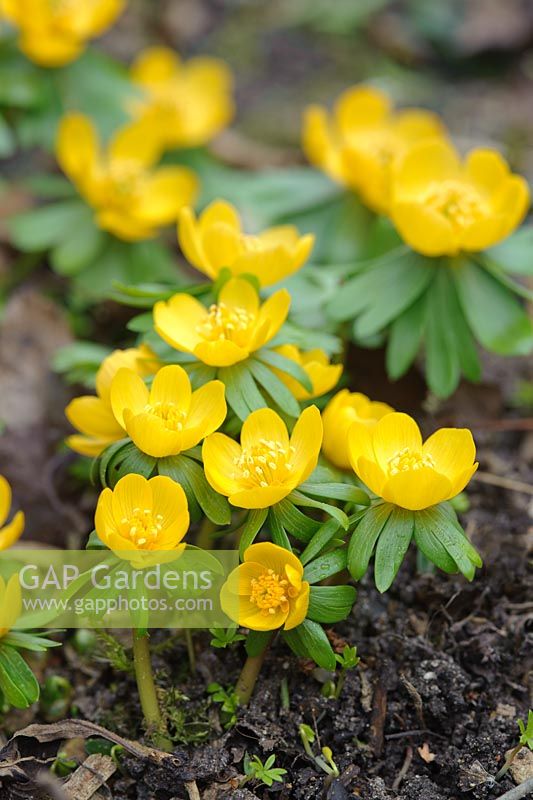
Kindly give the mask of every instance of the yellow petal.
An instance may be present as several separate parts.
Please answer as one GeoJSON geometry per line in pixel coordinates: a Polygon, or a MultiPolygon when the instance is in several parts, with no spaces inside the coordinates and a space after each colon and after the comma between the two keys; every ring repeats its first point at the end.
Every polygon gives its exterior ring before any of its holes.
{"type": "Polygon", "coordinates": [[[99,146],[98,137],[94,126],[88,117],[81,114],[71,113],[65,115],[61,120],[58,130],[56,145],[56,152],[59,164],[64,172],[74,181],[78,181],[83,174],[92,171],[99,160],[99,146]]]}
{"type": "Polygon", "coordinates": [[[385,474],[376,462],[364,456],[360,456],[355,465],[354,471],[364,484],[370,490],[379,497],[384,497],[383,492],[383,488],[387,479],[385,474]]]}
{"type": "Polygon", "coordinates": [[[438,473],[430,467],[422,467],[416,470],[401,472],[388,478],[380,495],[387,501],[409,510],[420,510],[434,505],[445,500],[450,495],[451,483],[448,478],[438,473]]]}
{"type": "Polygon", "coordinates": [[[426,191],[429,183],[433,181],[437,182],[461,177],[461,169],[458,156],[452,145],[446,139],[435,139],[421,142],[412,146],[396,166],[394,176],[394,199],[404,202],[419,198],[421,193],[426,191]]]}
{"type": "Polygon", "coordinates": [[[285,569],[288,564],[299,576],[303,575],[303,566],[298,558],[292,553],[286,549],[270,542],[262,542],[253,544],[246,549],[243,558],[244,563],[251,562],[259,563],[268,569],[272,569],[274,573],[281,575],[285,575],[285,569]]]}
{"type": "Polygon", "coordinates": [[[479,463],[475,462],[472,466],[467,468],[457,475],[452,485],[449,495],[444,499],[451,499],[461,492],[467,485],[472,477],[478,469],[479,463]]]}
{"type": "Polygon", "coordinates": [[[393,129],[401,138],[405,144],[417,142],[424,139],[446,137],[446,130],[441,120],[438,115],[424,110],[410,108],[395,113],[392,122],[393,129]]]}
{"type": "Polygon", "coordinates": [[[257,330],[262,329],[263,324],[268,323],[268,327],[259,335],[255,337],[253,343],[254,349],[257,349],[265,344],[273,338],[279,330],[287,318],[291,301],[290,293],[285,289],[281,289],[276,292],[263,303],[259,310],[257,322],[257,330]]]}
{"type": "Polygon", "coordinates": [[[198,360],[210,366],[215,366],[219,367],[230,366],[248,358],[249,354],[249,350],[239,346],[233,342],[228,340],[213,341],[215,342],[205,341],[199,342],[194,349],[194,354],[198,360]]]}
{"type": "Polygon", "coordinates": [[[284,498],[288,496],[295,486],[295,482],[291,481],[281,485],[274,485],[263,487],[258,487],[246,489],[242,489],[229,495],[229,503],[239,508],[254,509],[267,508],[272,506],[279,502],[284,498]]]}
{"type": "Polygon", "coordinates": [[[467,178],[480,190],[486,195],[491,196],[499,189],[509,176],[509,167],[501,155],[496,151],[488,149],[479,148],[470,152],[466,158],[464,170],[467,178]]]}
{"type": "Polygon", "coordinates": [[[18,574],[13,574],[10,578],[5,587],[0,607],[0,630],[8,631],[12,629],[15,625],[22,612],[22,606],[21,587],[18,574]]]}
{"type": "Polygon", "coordinates": [[[120,368],[112,381],[110,395],[111,406],[116,419],[125,428],[125,422],[124,411],[127,409],[134,414],[140,414],[147,404],[149,399],[149,392],[144,382],[140,376],[132,370],[125,368],[120,368]]]}
{"type": "Polygon", "coordinates": [[[160,157],[161,149],[157,138],[150,135],[146,125],[141,122],[133,122],[116,132],[110,142],[108,149],[108,156],[111,161],[126,162],[130,165],[136,164],[139,168],[152,166],[160,157]]]}
{"type": "Polygon", "coordinates": [[[340,142],[333,129],[327,112],[321,106],[311,106],[305,110],[304,118],[302,140],[303,149],[309,161],[322,169],[334,180],[342,181],[344,176],[343,162],[341,155],[340,142]]]}
{"type": "MultiPolygon", "coordinates": [[[[357,473],[359,459],[363,457],[372,462],[376,461],[371,431],[363,422],[355,421],[349,427],[348,432],[348,452],[351,465],[353,470],[357,473]]],[[[331,423],[334,424],[334,419],[331,423]]]]}
{"type": "Polygon", "coordinates": [[[111,25],[112,25],[125,8],[126,4],[126,0],[97,0],[96,2],[89,5],[88,10],[87,24],[84,29],[84,36],[92,38],[101,34],[111,25]]]}
{"type": "Polygon", "coordinates": [[[192,352],[201,340],[196,328],[207,318],[207,312],[205,308],[199,301],[187,294],[177,294],[167,301],[158,301],[154,307],[154,326],[157,333],[166,342],[178,350],[186,352],[192,352]]]}
{"type": "Polygon", "coordinates": [[[179,58],[175,52],[168,48],[155,46],[145,49],[137,58],[134,62],[131,68],[130,74],[133,81],[145,84],[149,84],[167,81],[170,78],[180,69],[181,65],[179,58]]]}
{"type": "Polygon", "coordinates": [[[314,397],[318,397],[330,391],[338,382],[341,376],[343,369],[343,365],[324,365],[316,361],[311,361],[306,364],[305,368],[311,380],[313,388],[312,393],[308,393],[305,389],[297,389],[296,399],[300,400],[314,397]]]}
{"type": "Polygon", "coordinates": [[[230,309],[244,309],[251,315],[255,317],[259,308],[259,297],[256,290],[248,280],[240,278],[232,278],[224,284],[218,299],[219,303],[223,303],[230,309]]]}
{"type": "Polygon", "coordinates": [[[290,441],[291,446],[295,448],[292,458],[294,466],[294,475],[298,483],[304,482],[315,469],[322,444],[323,434],[322,418],[317,407],[313,405],[304,410],[296,423],[290,441]]]}
{"type": "Polygon", "coordinates": [[[8,524],[0,529],[0,551],[6,550],[15,544],[23,533],[25,522],[25,517],[23,511],[18,511],[14,516],[12,521],[8,524]]]}
{"type": "Polygon", "coordinates": [[[196,445],[204,438],[218,429],[226,419],[227,409],[225,398],[225,385],[220,381],[210,381],[193,393],[188,414],[183,431],[183,448],[187,449],[196,445]]]}
{"type": "Polygon", "coordinates": [[[423,455],[429,455],[433,461],[435,470],[449,478],[452,485],[459,475],[471,468],[475,460],[476,450],[474,441],[471,432],[467,429],[442,428],[429,437],[422,447],[423,455]]]}
{"type": "Polygon", "coordinates": [[[242,235],[233,228],[223,223],[214,223],[202,234],[202,241],[205,254],[207,261],[216,275],[222,268],[227,267],[235,274],[242,271],[234,269],[235,262],[243,251],[242,235]]]}
{"type": "Polygon", "coordinates": [[[85,48],[86,43],[73,36],[63,35],[57,32],[46,31],[38,31],[30,29],[22,31],[19,41],[19,46],[28,58],[43,67],[59,67],[74,61],[85,48]]]}
{"type": "Polygon", "coordinates": [[[217,199],[208,205],[201,214],[199,220],[199,228],[202,235],[213,225],[220,223],[235,230],[240,233],[242,227],[239,215],[235,207],[225,200],[217,199]]]}
{"type": "Polygon", "coordinates": [[[140,450],[148,455],[158,458],[175,455],[181,452],[183,448],[183,435],[181,431],[173,431],[166,427],[164,422],[160,417],[150,413],[133,414],[129,409],[124,409],[125,426],[128,434],[134,443],[140,450]]]}
{"type": "Polygon", "coordinates": [[[82,396],[72,400],[65,409],[65,414],[70,423],[78,430],[87,436],[99,439],[115,440],[124,436],[124,428],[116,419],[110,406],[99,398],[92,396],[82,396]]]}
{"type": "Polygon", "coordinates": [[[265,408],[251,413],[243,423],[241,434],[241,444],[243,448],[250,449],[262,441],[270,441],[281,444],[287,451],[289,447],[289,437],[286,425],[278,414],[271,409],[265,408]]]}
{"type": "Polygon", "coordinates": [[[241,447],[231,438],[223,434],[213,433],[204,440],[202,451],[205,472],[207,480],[214,489],[221,494],[227,496],[239,491],[241,487],[240,483],[232,477],[235,470],[235,463],[241,456],[241,447]]]}
{"type": "Polygon", "coordinates": [[[113,511],[113,493],[111,489],[105,488],[100,494],[97,504],[95,515],[95,528],[99,538],[101,539],[103,543],[109,546],[109,537],[113,535],[119,535],[117,524],[113,511]]]}
{"type": "Polygon", "coordinates": [[[530,206],[530,193],[528,184],[522,176],[514,175],[506,181],[501,190],[493,200],[496,211],[504,214],[505,220],[503,236],[507,236],[518,226],[525,216],[530,206]]]}
{"type": "Polygon", "coordinates": [[[195,217],[193,209],[188,206],[180,210],[178,226],[178,238],[181,249],[187,261],[192,265],[212,279],[216,278],[216,271],[211,266],[204,251],[198,223],[195,217]]]}
{"type": "Polygon", "coordinates": [[[354,129],[374,126],[384,121],[390,112],[390,100],[384,92],[369,86],[355,86],[342,93],[335,106],[334,115],[340,130],[342,134],[348,137],[354,129]]]}
{"type": "Polygon", "coordinates": [[[128,213],[110,208],[102,208],[97,211],[96,216],[96,222],[100,228],[111,233],[120,239],[127,241],[140,241],[146,239],[153,238],[157,233],[157,229],[147,225],[143,225],[140,219],[128,213]]]}
{"type": "Polygon", "coordinates": [[[4,476],[0,474],[0,527],[8,517],[11,506],[12,500],[12,492],[10,484],[4,476]]]}
{"type": "Polygon", "coordinates": [[[303,582],[300,594],[291,602],[289,612],[284,627],[285,630],[289,630],[293,629],[302,623],[306,617],[309,606],[310,586],[308,582],[303,582]]]}
{"type": "Polygon", "coordinates": [[[155,376],[149,394],[149,401],[152,406],[158,403],[165,404],[172,403],[181,411],[188,413],[191,403],[191,398],[192,394],[190,380],[185,370],[180,365],[168,365],[161,368],[155,376]]]}
{"type": "Polygon", "coordinates": [[[132,516],[134,509],[152,509],[152,491],[148,480],[140,475],[131,473],[121,478],[117,483],[112,493],[112,511],[114,519],[119,522],[123,519],[128,519],[132,516]]]}
{"type": "Polygon", "coordinates": [[[189,515],[187,498],[181,485],[166,476],[156,476],[149,481],[153,496],[153,514],[162,516],[163,533],[170,531],[175,539],[176,543],[183,538],[189,528],[189,515]]]}
{"type": "Polygon", "coordinates": [[[372,430],[373,447],[377,463],[386,474],[388,471],[389,461],[406,448],[416,453],[420,451],[422,446],[422,437],[418,426],[414,419],[403,413],[396,412],[387,415],[380,420],[372,430]]]}
{"type": "Polygon", "coordinates": [[[428,256],[449,255],[457,254],[459,248],[459,239],[450,222],[445,216],[430,208],[414,202],[398,202],[393,203],[390,211],[393,222],[404,241],[416,251],[428,256]]]}
{"type": "Polygon", "coordinates": [[[102,439],[78,435],[72,435],[67,437],[65,441],[68,447],[78,454],[90,457],[95,457],[99,455],[111,444],[124,436],[124,430],[121,435],[111,439],[109,438],[102,439]]]}
{"type": "Polygon", "coordinates": [[[162,167],[154,171],[147,181],[141,198],[135,207],[135,212],[145,225],[163,226],[177,220],[180,211],[183,207],[192,203],[196,199],[199,185],[196,175],[189,169],[177,166],[175,167],[162,167]]]}

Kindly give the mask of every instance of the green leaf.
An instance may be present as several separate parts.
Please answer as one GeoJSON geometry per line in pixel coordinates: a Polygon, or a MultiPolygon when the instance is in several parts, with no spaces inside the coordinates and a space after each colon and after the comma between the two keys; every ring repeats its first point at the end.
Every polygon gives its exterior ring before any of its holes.
{"type": "Polygon", "coordinates": [[[325,548],[330,542],[340,529],[338,521],[334,519],[330,519],[322,525],[320,527],[313,536],[300,556],[300,561],[304,565],[316,558],[325,548]]]}
{"type": "Polygon", "coordinates": [[[241,534],[239,546],[240,559],[243,560],[244,554],[247,548],[251,545],[262,528],[268,516],[268,509],[253,509],[249,511],[246,521],[241,528],[241,534]]]}
{"type": "Polygon", "coordinates": [[[15,648],[0,642],[0,689],[8,703],[16,708],[22,709],[27,708],[38,700],[40,691],[38,682],[33,673],[23,658],[15,648]]]}
{"type": "Polygon", "coordinates": [[[412,538],[414,526],[414,513],[398,507],[393,507],[391,513],[382,530],[377,542],[374,565],[375,585],[381,593],[385,592],[391,585],[402,563],[412,538]]]}
{"type": "Polygon", "coordinates": [[[310,495],[317,496],[332,500],[339,500],[353,503],[357,505],[368,505],[370,501],[367,493],[363,490],[351,484],[329,482],[321,483],[315,483],[310,481],[306,481],[298,487],[300,491],[310,495]]]}
{"type": "Polygon", "coordinates": [[[493,263],[506,272],[522,275],[533,275],[533,226],[524,226],[501,243],[483,253],[483,258],[487,257],[493,263]]]}
{"type": "Polygon", "coordinates": [[[378,268],[378,278],[383,282],[377,294],[367,298],[367,304],[362,313],[355,322],[354,327],[355,336],[359,339],[374,335],[384,328],[423,294],[434,278],[437,270],[433,259],[427,259],[411,252],[386,267],[378,268]]]}
{"type": "Polygon", "coordinates": [[[103,451],[100,456],[95,459],[93,463],[94,471],[97,469],[97,476],[102,487],[109,487],[107,473],[110,462],[119,452],[130,444],[129,438],[125,438],[112,444],[103,451]]]}
{"type": "Polygon", "coordinates": [[[53,268],[59,275],[70,276],[75,275],[94,261],[102,250],[106,241],[106,234],[94,224],[92,210],[85,208],[86,213],[84,217],[80,219],[76,227],[73,227],[51,252],[50,259],[53,268]]]}
{"type": "Polygon", "coordinates": [[[6,158],[10,156],[15,152],[16,144],[13,133],[6,120],[0,115],[0,158],[6,158]]]}
{"type": "Polygon", "coordinates": [[[157,463],[157,459],[140,451],[133,442],[129,442],[110,458],[106,470],[106,480],[107,484],[111,489],[115,486],[119,479],[131,473],[139,474],[147,478],[151,477],[155,470],[157,463]]]}
{"type": "Polygon", "coordinates": [[[326,512],[330,516],[337,520],[342,527],[346,530],[348,527],[348,518],[344,511],[334,506],[313,499],[308,497],[296,490],[294,490],[287,498],[295,504],[295,505],[319,509],[326,512]]]}
{"type": "Polygon", "coordinates": [[[245,421],[254,408],[250,408],[242,390],[241,385],[243,373],[247,372],[247,367],[241,364],[237,364],[228,367],[220,368],[218,372],[218,377],[225,385],[225,394],[227,402],[241,421],[245,421]]]}
{"type": "Polygon", "coordinates": [[[153,326],[153,315],[151,311],[149,312],[141,313],[130,319],[126,326],[127,329],[136,333],[145,333],[152,330],[153,326]]]}
{"type": "Polygon", "coordinates": [[[429,523],[417,512],[414,518],[414,539],[416,544],[420,551],[426,558],[440,569],[449,574],[457,573],[459,570],[457,564],[447,551],[433,531],[431,523],[429,523]]]}
{"type": "Polygon", "coordinates": [[[306,618],[300,625],[293,629],[282,633],[283,637],[291,649],[297,656],[312,659],[318,666],[333,672],[336,666],[335,654],[323,629],[319,624],[306,618]]]}
{"type": "Polygon", "coordinates": [[[471,261],[462,260],[452,269],[461,306],[471,328],[478,339],[485,348],[501,355],[526,355],[533,349],[533,324],[519,301],[488,272],[471,261]]]}
{"type": "Polygon", "coordinates": [[[249,657],[255,657],[261,655],[269,644],[269,643],[272,638],[272,631],[256,631],[250,630],[246,637],[246,641],[245,646],[246,652],[249,657]]]}
{"type": "MultiPolygon", "coordinates": [[[[49,649],[62,646],[62,643],[50,639],[43,634],[39,634],[23,631],[11,631],[2,638],[2,644],[8,645],[17,649],[24,649],[33,652],[45,652],[49,649]]],[[[47,634],[53,633],[55,631],[47,631],[47,634]]]]}
{"type": "Polygon", "coordinates": [[[296,538],[304,542],[308,542],[320,527],[321,523],[308,517],[298,509],[286,498],[276,504],[276,513],[283,527],[296,538]]]}
{"type": "Polygon", "coordinates": [[[19,249],[25,252],[31,252],[48,249],[60,243],[76,229],[79,224],[83,225],[87,217],[87,206],[77,199],[43,206],[11,217],[8,221],[8,226],[13,244],[19,249]]]}
{"type": "Polygon", "coordinates": [[[429,290],[428,295],[425,348],[426,354],[426,374],[429,387],[438,397],[447,397],[456,389],[460,378],[460,367],[459,354],[455,345],[454,333],[446,312],[447,288],[447,277],[444,265],[441,265],[441,270],[429,290]]]}
{"type": "Polygon", "coordinates": [[[392,380],[396,380],[404,374],[412,364],[419,350],[426,322],[428,293],[424,292],[414,303],[403,311],[392,323],[390,329],[386,355],[386,362],[387,374],[392,380]]]}
{"type": "Polygon", "coordinates": [[[457,565],[459,569],[468,580],[472,580],[475,574],[475,567],[482,567],[482,562],[480,556],[468,540],[456,520],[455,515],[450,513],[450,509],[442,506],[436,506],[416,513],[420,516],[422,525],[426,528],[431,528],[433,533],[457,565]]]}
{"type": "Polygon", "coordinates": [[[366,572],[371,557],[378,538],[386,523],[392,511],[392,505],[384,503],[372,507],[365,512],[353,533],[349,543],[347,565],[351,574],[356,580],[360,580],[366,572]]]}
{"type": "Polygon", "coordinates": [[[169,477],[181,485],[186,495],[190,514],[193,519],[197,520],[201,518],[202,512],[194,491],[189,482],[187,474],[184,465],[186,457],[180,455],[157,459],[157,466],[158,474],[169,477]]]}
{"type": "Polygon", "coordinates": [[[278,406],[287,414],[293,417],[298,417],[300,413],[300,405],[286,385],[276,376],[268,366],[254,359],[250,359],[249,366],[251,372],[258,383],[263,387],[278,406]]]}
{"type": "Polygon", "coordinates": [[[310,600],[307,614],[308,618],[316,622],[327,623],[333,623],[342,621],[348,617],[356,600],[357,592],[353,586],[312,586],[310,589],[310,600]]]}
{"type": "Polygon", "coordinates": [[[273,543],[287,550],[292,553],[292,548],[286,532],[277,515],[275,505],[270,509],[269,518],[270,533],[273,543]]]}
{"type": "Polygon", "coordinates": [[[203,468],[183,453],[182,458],[181,466],[189,484],[191,487],[197,501],[207,517],[217,525],[228,525],[231,521],[231,510],[227,499],[218,493],[211,487],[206,478],[203,468]]]}
{"type": "Polygon", "coordinates": [[[330,552],[323,554],[305,566],[304,573],[304,579],[311,584],[317,583],[345,569],[347,565],[347,552],[346,548],[339,548],[330,552]]]}
{"type": "Polygon", "coordinates": [[[273,367],[289,375],[299,382],[301,386],[310,392],[312,391],[312,383],[310,378],[306,371],[299,364],[273,350],[263,349],[256,352],[255,360],[259,361],[270,367],[273,367]]]}

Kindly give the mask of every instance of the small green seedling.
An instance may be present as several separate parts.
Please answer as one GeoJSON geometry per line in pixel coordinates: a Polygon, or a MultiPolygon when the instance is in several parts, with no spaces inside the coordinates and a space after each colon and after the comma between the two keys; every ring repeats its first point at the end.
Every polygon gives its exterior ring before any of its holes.
{"type": "Polygon", "coordinates": [[[287,773],[286,769],[274,767],[276,756],[273,754],[269,756],[264,764],[258,756],[254,755],[251,759],[246,752],[244,759],[244,771],[246,777],[242,780],[240,785],[242,786],[249,781],[256,780],[268,787],[272,786],[274,782],[278,782],[283,783],[283,776],[287,773]]]}
{"type": "Polygon", "coordinates": [[[321,755],[315,755],[311,746],[316,741],[316,736],[311,727],[305,724],[299,724],[299,732],[302,743],[307,754],[320,770],[333,777],[339,777],[339,770],[333,759],[332,749],[326,746],[321,748],[321,755]]]}
{"type": "Polygon", "coordinates": [[[40,701],[41,709],[49,721],[59,719],[67,714],[74,690],[69,680],[62,676],[56,675],[52,675],[47,677],[41,692],[41,696],[40,701]]]}
{"type": "Polygon", "coordinates": [[[64,778],[71,774],[78,766],[78,762],[74,759],[69,757],[68,754],[63,751],[59,751],[55,760],[50,768],[52,773],[53,774],[60,778],[64,778]]]}
{"type": "Polygon", "coordinates": [[[234,688],[230,686],[226,689],[217,683],[210,683],[207,689],[212,701],[221,704],[221,713],[222,723],[225,729],[230,729],[237,723],[237,712],[239,705],[239,700],[234,688]]]}
{"type": "Polygon", "coordinates": [[[508,754],[502,767],[496,775],[496,780],[501,779],[507,772],[512,765],[518,753],[525,747],[527,747],[533,751],[533,710],[529,709],[528,714],[527,725],[522,719],[516,720],[521,734],[519,738],[518,743],[508,754]]]}
{"type": "Polygon", "coordinates": [[[335,699],[339,699],[344,685],[347,671],[356,668],[361,660],[357,655],[357,648],[346,645],[345,646],[341,654],[336,654],[335,658],[340,667],[340,672],[334,695],[335,699]]]}
{"type": "Polygon", "coordinates": [[[237,632],[238,630],[237,626],[236,626],[225,629],[221,628],[210,628],[209,631],[214,637],[210,643],[214,648],[224,649],[229,646],[238,642],[245,640],[246,636],[237,632]]]}

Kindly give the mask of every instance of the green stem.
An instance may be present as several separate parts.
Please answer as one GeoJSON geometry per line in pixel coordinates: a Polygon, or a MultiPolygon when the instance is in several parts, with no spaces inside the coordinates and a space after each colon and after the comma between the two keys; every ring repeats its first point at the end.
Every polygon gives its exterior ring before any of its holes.
{"type": "Polygon", "coordinates": [[[185,627],[184,631],[183,631],[187,649],[189,663],[191,674],[195,674],[196,670],[196,657],[193,638],[191,629],[185,627]]]}
{"type": "Polygon", "coordinates": [[[263,651],[257,655],[252,656],[248,656],[235,687],[235,691],[240,705],[247,705],[252,695],[258,677],[260,672],[269,646],[272,640],[271,636],[263,651]]]}
{"type": "Polygon", "coordinates": [[[199,548],[207,550],[212,549],[213,541],[211,535],[218,527],[210,520],[206,517],[203,521],[197,534],[196,545],[199,548]]]}
{"type": "Polygon", "coordinates": [[[342,669],[339,675],[337,683],[335,690],[334,697],[337,700],[339,700],[344,686],[346,675],[346,670],[342,669]]]}
{"type": "Polygon", "coordinates": [[[172,743],[169,738],[161,713],[153,675],[149,644],[149,635],[133,630],[133,651],[135,672],[141,705],[147,728],[153,737],[154,741],[159,748],[168,752],[172,752],[172,743]]]}
{"type": "Polygon", "coordinates": [[[416,555],[416,559],[417,571],[422,574],[431,574],[435,573],[435,565],[417,548],[416,555]]]}
{"type": "Polygon", "coordinates": [[[507,772],[511,766],[516,756],[520,751],[524,745],[519,743],[509,754],[506,758],[504,764],[495,776],[495,780],[500,780],[507,772]]]}

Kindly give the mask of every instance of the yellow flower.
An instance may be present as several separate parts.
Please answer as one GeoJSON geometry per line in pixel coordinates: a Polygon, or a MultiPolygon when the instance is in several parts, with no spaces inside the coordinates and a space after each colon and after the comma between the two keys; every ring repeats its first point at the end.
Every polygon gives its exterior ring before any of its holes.
{"type": "Polygon", "coordinates": [[[234,276],[249,274],[256,276],[262,286],[268,286],[276,283],[298,270],[308,258],[314,243],[314,236],[310,234],[300,237],[297,229],[289,224],[268,229],[257,235],[250,235],[242,233],[242,224],[236,209],[230,204],[222,200],[215,200],[196,218],[192,209],[188,207],[180,212],[178,235],[181,248],[188,261],[214,281],[222,268],[228,268],[234,276]]]}
{"type": "Polygon", "coordinates": [[[118,556],[126,558],[135,566],[148,566],[159,561],[156,554],[155,562],[151,554],[169,550],[176,558],[186,546],[180,543],[187,532],[190,520],[186,496],[182,487],[166,476],[156,476],[149,480],[137,474],[128,474],[120,479],[113,490],[106,488],[100,494],[95,515],[95,527],[98,536],[103,543],[118,556]]]}
{"type": "Polygon", "coordinates": [[[348,433],[353,423],[358,422],[371,428],[384,416],[395,410],[385,403],[372,401],[365,395],[361,393],[353,393],[346,389],[341,389],[327,404],[322,414],[324,434],[322,450],[331,463],[342,469],[347,469],[351,466],[348,448],[348,433]]]}
{"type": "Polygon", "coordinates": [[[64,65],[76,59],[84,50],[88,40],[101,34],[112,24],[123,10],[126,4],[125,0],[0,0],[0,14],[19,29],[18,45],[27,57],[43,67],[55,67],[64,65]]]}
{"type": "Polygon", "coordinates": [[[99,227],[127,241],[147,239],[156,235],[158,228],[176,221],[181,208],[192,203],[197,195],[198,181],[193,172],[182,166],[167,166],[153,168],[160,156],[160,147],[147,132],[144,125],[137,124],[123,128],[115,134],[107,148],[103,149],[93,124],[85,115],[69,114],[62,118],[59,128],[56,147],[58,162],[63,170],[76,186],[80,194],[95,211],[95,220],[99,227]]]}
{"type": "Polygon", "coordinates": [[[437,431],[423,443],[420,431],[415,421],[409,415],[394,412],[385,416],[372,427],[356,422],[350,427],[349,440],[349,451],[352,468],[364,483],[378,496],[389,502],[409,510],[421,510],[450,499],[462,491],[479,465],[475,461],[475,445],[470,431],[466,429],[444,428],[437,431]]]}
{"type": "Polygon", "coordinates": [[[215,433],[205,439],[203,446],[203,458],[206,477],[213,488],[219,493],[228,497],[231,504],[243,508],[253,509],[270,507],[280,501],[306,480],[316,467],[322,440],[322,426],[320,414],[316,406],[310,406],[301,413],[290,438],[285,423],[272,409],[261,409],[250,414],[243,425],[239,444],[225,434],[215,433]]]}
{"type": "Polygon", "coordinates": [[[239,625],[257,631],[275,630],[283,626],[284,630],[290,630],[302,623],[306,616],[309,604],[309,583],[302,580],[304,570],[300,561],[294,554],[277,545],[267,542],[254,544],[247,548],[244,554],[244,563],[231,572],[221,591],[221,606],[226,615],[239,625]]]}
{"type": "Polygon", "coordinates": [[[141,377],[130,369],[120,369],[114,377],[111,388],[111,404],[115,417],[126,430],[131,439],[141,451],[155,457],[162,457],[175,455],[196,445],[206,436],[219,428],[226,416],[227,410],[224,396],[225,388],[221,381],[210,381],[193,393],[189,377],[183,368],[177,365],[169,365],[159,369],[149,390],[141,377]]]}
{"type": "Polygon", "coordinates": [[[25,520],[24,514],[21,510],[15,514],[11,522],[4,526],[11,508],[12,498],[11,488],[7,480],[0,474],[0,551],[6,550],[14,544],[21,536],[24,528],[25,520]]]}
{"type": "Polygon", "coordinates": [[[329,391],[338,383],[343,369],[342,365],[330,364],[327,354],[322,349],[315,349],[304,352],[293,345],[287,344],[276,348],[276,352],[300,365],[310,378],[312,385],[312,392],[308,392],[298,381],[280,370],[276,369],[274,371],[283,383],[287,386],[298,401],[306,400],[323,395],[329,391]]]}
{"type": "Polygon", "coordinates": [[[146,124],[146,131],[164,147],[197,147],[205,144],[223,129],[231,120],[234,114],[234,105],[232,96],[233,82],[231,72],[225,63],[215,58],[203,57],[194,58],[184,63],[174,51],[164,47],[153,47],[144,51],[133,64],[130,74],[133,83],[140,87],[143,93],[141,99],[133,103],[131,110],[135,118],[146,124]]]}
{"type": "Polygon", "coordinates": [[[520,176],[511,173],[505,160],[495,151],[488,149],[475,149],[470,152],[462,164],[452,145],[443,141],[420,143],[411,149],[399,163],[393,182],[391,217],[402,237],[415,250],[429,256],[454,255],[461,251],[479,251],[492,246],[510,234],[521,222],[529,206],[529,190],[526,181],[520,176]]]}
{"type": "Polygon", "coordinates": [[[410,109],[394,111],[386,94],[369,86],[359,85],[347,90],[338,98],[331,117],[323,107],[313,105],[307,110],[304,121],[303,146],[310,161],[319,167],[334,179],[356,190],[369,207],[380,213],[386,212],[389,206],[391,177],[397,160],[414,142],[444,135],[443,125],[435,114],[419,109],[410,109]]]}
{"type": "Polygon", "coordinates": [[[67,437],[67,445],[76,452],[86,456],[96,457],[111,444],[125,437],[125,431],[122,425],[118,423],[111,408],[110,393],[112,380],[119,369],[128,368],[143,376],[153,374],[158,368],[156,357],[146,345],[142,345],[138,348],[129,348],[125,350],[116,350],[104,359],[96,375],[96,388],[97,396],[84,396],[76,398],[70,402],[65,410],[65,414],[72,425],[82,433],[67,437]]]}
{"type": "Polygon", "coordinates": [[[14,574],[9,579],[6,586],[4,579],[0,575],[0,639],[6,635],[14,626],[22,613],[22,609],[21,586],[18,574],[14,574]]]}
{"type": "Polygon", "coordinates": [[[286,319],[290,304],[290,296],[286,289],[279,290],[261,305],[257,292],[247,279],[234,278],[229,280],[221,290],[218,301],[207,310],[198,300],[187,294],[175,294],[168,302],[160,301],[154,305],[154,327],[159,336],[177,350],[193,354],[198,360],[206,364],[219,367],[228,366],[244,360],[274,337],[286,319]]]}

